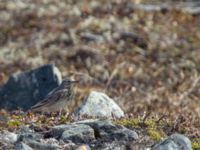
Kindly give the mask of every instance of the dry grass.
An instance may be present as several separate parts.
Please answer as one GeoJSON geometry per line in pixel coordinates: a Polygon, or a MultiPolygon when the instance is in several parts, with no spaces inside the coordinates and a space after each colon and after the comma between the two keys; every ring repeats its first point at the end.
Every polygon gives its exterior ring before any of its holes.
{"type": "Polygon", "coordinates": [[[23,2],[19,0],[18,2],[8,1],[0,2],[0,10],[1,14],[0,21],[0,62],[0,85],[6,82],[7,78],[14,72],[28,70],[47,63],[52,63],[58,66],[64,76],[73,76],[82,80],[78,87],[76,101],[77,105],[90,90],[95,89],[103,91],[116,100],[116,101],[126,112],[134,117],[143,116],[145,111],[149,114],[148,118],[153,116],[158,120],[165,121],[166,127],[166,133],[179,132],[183,133],[192,138],[196,138],[200,136],[199,128],[200,112],[200,48],[199,39],[200,41],[199,15],[191,15],[176,9],[162,11],[148,12],[130,7],[127,3],[132,1],[119,2],[103,1],[62,1],[58,3],[52,0],[46,1],[31,1],[23,2]],[[86,33],[90,33],[102,36],[103,41],[88,41],[82,40],[81,36],[86,33]],[[129,37],[121,34],[124,31],[132,33],[129,37]]]}

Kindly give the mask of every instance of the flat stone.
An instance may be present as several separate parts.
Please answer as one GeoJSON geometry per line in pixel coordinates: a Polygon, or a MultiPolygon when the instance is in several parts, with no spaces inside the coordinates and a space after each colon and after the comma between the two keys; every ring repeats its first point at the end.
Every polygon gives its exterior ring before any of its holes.
{"type": "Polygon", "coordinates": [[[31,140],[27,140],[25,143],[35,150],[62,150],[60,146],[57,144],[51,143],[53,144],[47,143],[42,143],[37,141],[31,140]]]}
{"type": "Polygon", "coordinates": [[[100,139],[104,141],[132,141],[138,139],[138,134],[133,130],[128,129],[122,126],[115,125],[109,120],[87,120],[78,122],[76,123],[79,123],[91,126],[94,130],[95,131],[95,135],[96,139],[100,139]]]}
{"type": "Polygon", "coordinates": [[[187,8],[182,8],[183,11],[189,13],[193,15],[199,15],[200,13],[200,7],[185,7],[187,8]]]}
{"type": "Polygon", "coordinates": [[[35,104],[39,101],[43,100],[43,99],[50,91],[58,86],[61,82],[62,78],[61,79],[61,74],[57,67],[53,66],[55,65],[48,64],[33,70],[25,72],[13,74],[9,79],[5,85],[0,89],[0,108],[5,108],[11,110],[18,109],[16,108],[21,108],[24,110],[28,110],[31,106],[35,104]]]}
{"type": "Polygon", "coordinates": [[[124,117],[124,113],[120,107],[114,102],[114,100],[109,97],[105,94],[100,92],[92,91],[84,101],[82,105],[76,110],[75,110],[74,114],[75,118],[79,118],[83,116],[100,117],[110,118],[114,117],[115,118],[119,118],[124,117]]]}
{"type": "Polygon", "coordinates": [[[16,150],[33,150],[31,147],[26,144],[22,142],[20,142],[16,144],[15,147],[16,150]]]}
{"type": "Polygon", "coordinates": [[[95,34],[90,33],[86,33],[81,36],[81,40],[88,42],[93,42],[100,43],[101,42],[102,44],[103,40],[102,36],[95,34]]]}
{"type": "Polygon", "coordinates": [[[82,124],[70,124],[68,125],[61,125],[53,127],[49,134],[53,137],[58,139],[62,139],[64,141],[69,141],[69,140],[75,143],[81,143],[88,142],[94,139],[95,139],[94,132],[94,131],[90,126],[82,124]]]}
{"type": "Polygon", "coordinates": [[[162,141],[154,146],[152,149],[153,150],[192,150],[191,142],[186,136],[179,134],[173,134],[163,141],[162,141]]]}
{"type": "Polygon", "coordinates": [[[18,139],[18,141],[22,141],[31,140],[37,140],[35,141],[42,139],[43,137],[43,135],[38,133],[21,133],[23,134],[19,134],[18,139]]]}
{"type": "Polygon", "coordinates": [[[90,126],[84,125],[74,125],[69,129],[64,131],[61,138],[63,141],[67,141],[70,140],[75,143],[86,143],[94,139],[95,139],[94,132],[94,131],[90,126]]]}
{"type": "Polygon", "coordinates": [[[126,148],[128,147],[127,146],[125,142],[124,143],[116,141],[108,142],[102,142],[104,143],[100,142],[97,141],[94,146],[93,148],[92,146],[92,149],[99,150],[130,150],[126,148]]]}
{"type": "Polygon", "coordinates": [[[17,140],[18,135],[14,133],[7,131],[2,132],[4,133],[0,133],[0,141],[2,142],[11,143],[15,143],[17,140]]]}

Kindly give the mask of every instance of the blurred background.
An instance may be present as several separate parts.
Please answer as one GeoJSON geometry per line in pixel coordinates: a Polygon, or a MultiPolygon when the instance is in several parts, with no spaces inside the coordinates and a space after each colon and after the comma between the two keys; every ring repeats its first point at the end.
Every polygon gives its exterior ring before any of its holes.
{"type": "Polygon", "coordinates": [[[149,1],[145,0],[91,0],[59,0],[0,0],[0,86],[5,83],[11,74],[36,68],[42,65],[51,63],[56,65],[61,71],[63,77],[73,77],[82,80],[77,89],[77,102],[81,100],[90,90],[95,89],[104,92],[114,99],[126,112],[136,115],[146,112],[150,112],[157,115],[162,114],[167,114],[174,118],[179,114],[189,117],[191,123],[195,126],[200,117],[200,30],[199,26],[200,22],[200,1],[163,1],[153,0],[149,1]]]}

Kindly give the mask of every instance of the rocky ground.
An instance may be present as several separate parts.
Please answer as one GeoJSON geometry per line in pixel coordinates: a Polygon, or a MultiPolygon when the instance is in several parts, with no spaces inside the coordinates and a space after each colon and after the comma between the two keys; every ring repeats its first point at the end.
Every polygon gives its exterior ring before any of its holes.
{"type": "MultiPolygon", "coordinates": [[[[166,3],[153,2],[145,1],[145,5],[140,0],[110,1],[92,1],[86,0],[80,1],[62,0],[59,2],[52,0],[32,1],[34,0],[7,0],[0,3],[0,86],[4,86],[11,75],[17,72],[29,71],[45,64],[53,64],[58,67],[63,77],[72,77],[81,81],[77,87],[76,97],[72,109],[74,109],[81,105],[82,101],[91,91],[100,91],[107,94],[122,108],[125,113],[124,118],[120,119],[112,120],[113,126],[122,126],[127,129],[137,133],[139,138],[134,142],[142,144],[149,148],[163,138],[167,138],[174,133],[181,133],[188,137],[192,143],[193,149],[199,149],[200,137],[200,66],[200,47],[199,43],[200,37],[200,12],[198,1],[188,2],[174,1],[166,3]]],[[[73,118],[59,117],[53,116],[48,119],[43,115],[33,114],[26,115],[21,110],[13,111],[0,110],[0,123],[1,135],[8,131],[15,135],[11,135],[13,141],[21,146],[25,145],[33,148],[32,144],[22,140],[19,143],[21,131],[23,125],[32,133],[45,132],[49,131],[56,126],[68,122],[74,123],[73,118]],[[35,122],[34,128],[31,122],[35,122]]],[[[53,136],[47,139],[52,139],[60,146],[67,143],[57,143],[57,140],[64,140],[53,136]]],[[[36,142],[43,143],[42,138],[36,138],[36,142]]],[[[90,148],[94,148],[90,142],[87,142],[90,148]]],[[[5,143],[1,142],[2,147],[6,148],[5,143]]],[[[92,127],[91,132],[96,130],[92,127]]]]}

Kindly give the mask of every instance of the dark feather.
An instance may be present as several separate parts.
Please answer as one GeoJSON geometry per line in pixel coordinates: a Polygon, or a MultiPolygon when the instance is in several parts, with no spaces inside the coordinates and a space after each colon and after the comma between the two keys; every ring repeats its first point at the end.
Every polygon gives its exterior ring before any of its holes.
{"type": "Polygon", "coordinates": [[[36,110],[41,108],[42,107],[46,107],[51,106],[55,104],[60,101],[70,101],[72,99],[73,95],[73,87],[72,83],[76,83],[75,82],[68,80],[64,80],[61,85],[50,92],[44,99],[44,100],[38,103],[32,107],[31,106],[31,110],[36,110]]]}

